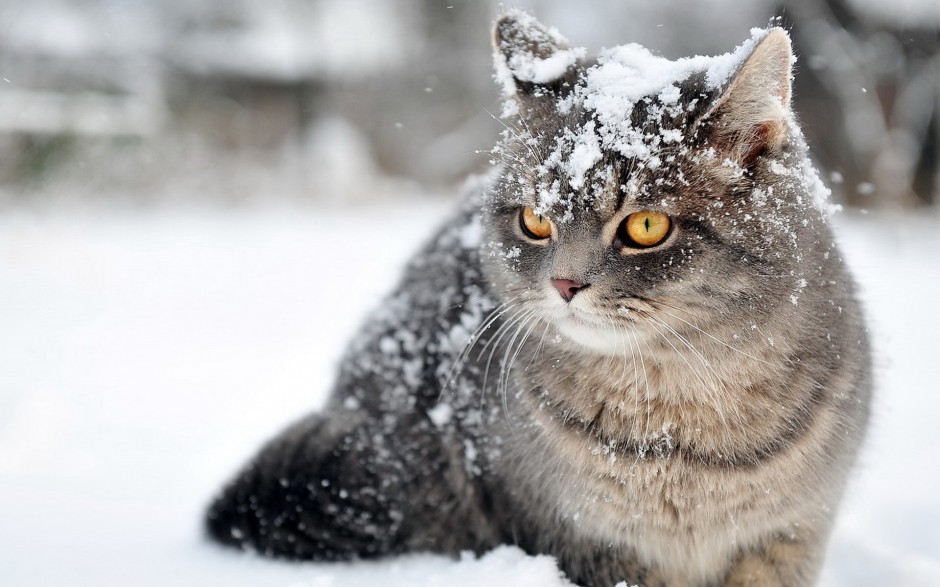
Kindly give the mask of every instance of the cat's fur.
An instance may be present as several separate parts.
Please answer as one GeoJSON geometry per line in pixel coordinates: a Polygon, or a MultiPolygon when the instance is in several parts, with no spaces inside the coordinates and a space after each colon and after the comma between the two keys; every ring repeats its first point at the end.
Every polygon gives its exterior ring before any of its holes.
{"type": "Polygon", "coordinates": [[[599,64],[523,13],[501,17],[496,28],[497,66],[510,102],[496,169],[408,266],[401,284],[352,341],[329,404],[272,440],[210,507],[207,520],[210,533],[222,542],[292,559],[341,560],[414,551],[482,552],[504,542],[555,556],[569,579],[584,584],[809,586],[817,576],[834,513],[866,426],[870,391],[868,345],[853,286],[831,237],[819,183],[789,109],[791,54],[788,36],[778,28],[763,32],[722,63],[735,65],[724,77],[713,60],[688,61],[686,72],[649,98],[627,102],[621,123],[590,88],[599,64]],[[645,209],[666,211],[674,225],[664,243],[647,249],[622,247],[618,227],[628,213],[645,209]],[[553,238],[534,242],[520,230],[519,208],[527,204],[554,221],[553,238]],[[549,283],[553,277],[589,284],[568,302],[549,283]]]}

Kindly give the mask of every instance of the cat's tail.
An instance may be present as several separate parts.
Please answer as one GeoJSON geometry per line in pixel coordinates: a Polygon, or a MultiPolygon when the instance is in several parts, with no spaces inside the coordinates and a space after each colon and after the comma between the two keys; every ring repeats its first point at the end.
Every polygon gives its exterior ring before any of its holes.
{"type": "Polygon", "coordinates": [[[419,432],[424,427],[406,416],[394,431],[383,430],[383,424],[355,412],[343,411],[309,416],[268,443],[251,463],[236,476],[209,507],[204,521],[210,537],[223,544],[284,558],[329,561],[369,558],[417,549],[453,553],[468,549],[481,552],[499,543],[480,507],[482,499],[476,484],[468,480],[462,462],[439,435],[419,432]]]}
{"type": "Polygon", "coordinates": [[[257,551],[266,555],[297,559],[340,560],[392,553],[401,542],[402,524],[398,513],[389,504],[373,442],[366,428],[347,413],[340,418],[330,418],[317,414],[298,423],[267,444],[249,465],[238,474],[209,507],[205,520],[209,536],[224,544],[257,551]]]}

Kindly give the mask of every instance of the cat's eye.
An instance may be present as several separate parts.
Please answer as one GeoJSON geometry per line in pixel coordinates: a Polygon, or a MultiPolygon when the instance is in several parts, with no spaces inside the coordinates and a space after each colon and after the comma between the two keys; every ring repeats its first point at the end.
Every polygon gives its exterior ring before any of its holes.
{"type": "Polygon", "coordinates": [[[622,224],[621,233],[621,238],[626,244],[642,247],[650,247],[659,244],[668,236],[671,226],[671,221],[669,216],[663,212],[645,210],[630,214],[622,224]]]}
{"type": "Polygon", "coordinates": [[[526,206],[520,210],[520,225],[525,234],[533,239],[542,240],[551,237],[551,222],[541,214],[537,214],[532,207],[526,206]]]}

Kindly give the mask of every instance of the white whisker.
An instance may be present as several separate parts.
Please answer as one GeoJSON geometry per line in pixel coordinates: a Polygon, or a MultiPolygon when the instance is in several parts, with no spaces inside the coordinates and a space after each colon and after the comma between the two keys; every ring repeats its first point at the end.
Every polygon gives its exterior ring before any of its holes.
{"type": "MultiPolygon", "coordinates": [[[[767,364],[771,364],[771,363],[763,359],[754,356],[725,342],[692,323],[670,312],[661,309],[660,311],[669,316],[684,323],[715,342],[723,346],[748,358],[767,364]]],[[[678,311],[684,311],[672,305],[663,304],[664,305],[678,311]]]]}
{"type": "Polygon", "coordinates": [[[518,304],[519,297],[518,296],[498,305],[487,316],[470,336],[467,343],[458,355],[448,372],[440,393],[440,398],[444,395],[460,374],[475,345],[480,339],[485,331],[498,319],[518,304]]]}
{"type": "Polygon", "coordinates": [[[521,322],[513,337],[506,346],[506,350],[501,367],[501,383],[497,388],[498,392],[501,396],[503,404],[503,408],[511,429],[513,426],[511,415],[508,408],[508,390],[512,367],[516,359],[523,348],[529,336],[537,323],[537,319],[534,310],[521,322]],[[512,350],[519,333],[531,321],[532,323],[526,331],[509,360],[507,365],[507,358],[512,350]]]}
{"type": "Polygon", "coordinates": [[[481,355],[487,348],[491,347],[485,366],[481,389],[481,406],[484,398],[486,387],[493,357],[501,341],[510,330],[514,326],[535,311],[534,310],[525,310],[514,316],[500,327],[494,335],[483,348],[481,355]]]}

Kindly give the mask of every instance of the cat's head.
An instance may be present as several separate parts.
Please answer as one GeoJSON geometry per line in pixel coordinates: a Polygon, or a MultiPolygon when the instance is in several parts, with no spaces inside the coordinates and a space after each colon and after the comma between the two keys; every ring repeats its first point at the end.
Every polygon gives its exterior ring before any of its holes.
{"type": "Polygon", "coordinates": [[[503,118],[507,130],[495,151],[501,174],[486,196],[484,254],[488,274],[502,299],[518,315],[552,324],[560,334],[595,352],[616,353],[640,335],[660,339],[671,329],[723,325],[726,331],[759,323],[775,311],[792,311],[813,273],[815,259],[830,247],[824,202],[827,192],[807,158],[805,143],[790,110],[792,52],[788,35],[781,29],[758,30],[732,54],[668,61],[635,44],[606,49],[593,59],[527,14],[513,11],[500,19],[495,27],[496,69],[506,97],[503,118]]]}

